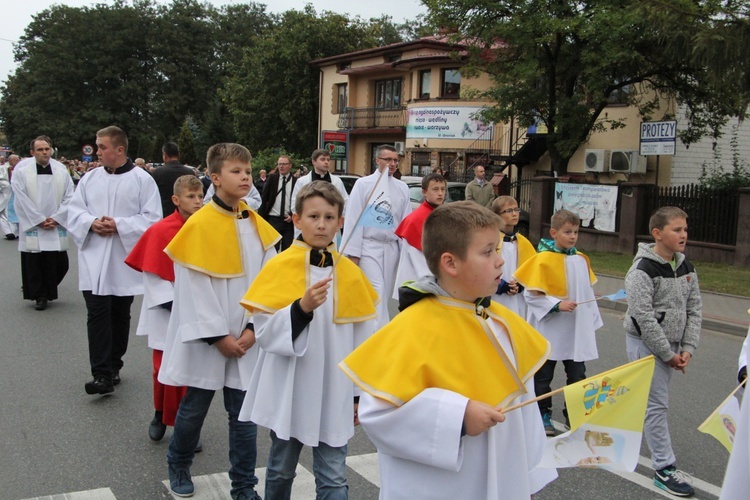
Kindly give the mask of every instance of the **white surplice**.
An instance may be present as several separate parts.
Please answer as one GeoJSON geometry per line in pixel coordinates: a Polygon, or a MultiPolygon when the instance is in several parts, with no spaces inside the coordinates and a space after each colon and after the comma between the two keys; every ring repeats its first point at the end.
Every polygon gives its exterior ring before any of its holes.
{"type": "Polygon", "coordinates": [[[398,300],[398,290],[405,281],[414,281],[421,277],[432,274],[428,267],[423,252],[416,248],[410,245],[407,241],[402,239],[400,255],[398,262],[392,297],[393,299],[398,300]]]}
{"type": "MultiPolygon", "coordinates": [[[[353,417],[353,383],[336,365],[373,332],[374,321],[334,325],[332,293],[328,299],[314,311],[313,319],[296,339],[292,342],[291,305],[272,314],[256,311],[253,316],[260,353],[239,418],[273,430],[280,439],[288,440],[293,437],[308,446],[318,446],[321,441],[332,447],[344,446],[354,434],[353,417]]],[[[329,276],[330,268],[310,267],[310,282],[314,283],[329,276]]]]}
{"type": "MultiPolygon", "coordinates": [[[[439,498],[484,499],[527,499],[557,477],[555,470],[537,468],[542,456],[546,439],[537,404],[530,404],[505,414],[507,420],[476,436],[460,436],[468,399],[458,393],[438,388],[428,388],[399,408],[366,393],[362,395],[359,410],[360,421],[369,438],[377,448],[380,468],[380,498],[391,500],[431,500],[439,498]]],[[[493,321],[487,321],[511,362],[516,363],[509,339],[503,327],[493,321]]],[[[526,394],[514,400],[512,404],[534,398],[533,377],[526,382],[526,394]]]]}
{"type": "MultiPolygon", "coordinates": [[[[246,196],[242,198],[248,205],[251,209],[255,211],[259,208],[262,203],[261,196],[257,188],[252,184],[249,192],[246,196]]],[[[206,204],[210,202],[215,193],[215,188],[212,182],[209,186],[204,197],[203,203],[206,204]]]]}
{"type": "Polygon", "coordinates": [[[149,272],[142,272],[144,293],[136,334],[136,336],[148,336],[148,348],[163,351],[165,344],[170,315],[170,311],[160,305],[173,301],[174,293],[174,286],[172,282],[163,279],[157,275],[149,272]]]}
{"type": "Polygon", "coordinates": [[[140,273],[127,266],[124,261],[139,239],[149,226],[162,219],[160,195],[154,179],[141,168],[134,168],[122,174],[110,174],[102,166],[88,172],[80,181],[70,203],[68,214],[68,230],[79,249],[79,289],[83,291],[89,290],[95,295],[131,296],[143,294],[143,281],[140,273]],[[100,236],[90,230],[93,222],[103,216],[114,218],[118,233],[111,236],[100,236]]]}
{"type": "Polygon", "coordinates": [[[585,258],[579,255],[565,256],[565,272],[567,283],[568,300],[579,303],[574,312],[549,312],[562,299],[525,290],[524,294],[527,305],[527,321],[548,339],[551,345],[550,360],[563,360],[586,361],[597,359],[598,355],[595,333],[603,324],[590,281],[588,266],[585,258]]]}
{"type": "MultiPolygon", "coordinates": [[[[501,253],[504,263],[502,270],[502,279],[508,282],[513,281],[513,275],[518,267],[518,241],[511,242],[503,242],[501,253]]],[[[494,294],[491,299],[507,307],[521,316],[527,318],[527,307],[523,292],[512,295],[506,294],[494,294]]]]}
{"type": "Polygon", "coordinates": [[[238,339],[250,319],[239,302],[264,263],[276,254],[274,247],[264,250],[255,226],[246,219],[236,219],[234,222],[240,243],[244,275],[232,278],[218,278],[175,264],[174,298],[162,363],[158,378],[161,383],[174,386],[189,386],[209,390],[217,390],[227,387],[244,391],[249,383],[258,355],[258,346],[254,346],[241,358],[225,358],[216,347],[208,344],[202,339],[231,335],[238,339]]]}
{"type": "Polygon", "coordinates": [[[409,195],[409,189],[405,183],[388,175],[387,169],[382,174],[378,171],[366,177],[357,180],[348,199],[341,250],[344,255],[360,258],[359,265],[377,292],[381,300],[377,307],[378,311],[377,328],[384,326],[390,319],[387,299],[393,292],[400,253],[400,238],[395,235],[395,230],[407,215],[412,211],[409,195]]]}
{"type": "Polygon", "coordinates": [[[50,160],[52,175],[38,175],[35,158],[28,158],[19,163],[14,170],[12,184],[14,195],[14,206],[19,222],[19,251],[26,252],[55,251],[64,251],[68,249],[68,236],[66,228],[68,224],[68,207],[74,193],[74,186],[66,167],[55,159],[50,160]],[[58,226],[52,229],[43,229],[39,227],[49,217],[57,222],[58,226]]]}

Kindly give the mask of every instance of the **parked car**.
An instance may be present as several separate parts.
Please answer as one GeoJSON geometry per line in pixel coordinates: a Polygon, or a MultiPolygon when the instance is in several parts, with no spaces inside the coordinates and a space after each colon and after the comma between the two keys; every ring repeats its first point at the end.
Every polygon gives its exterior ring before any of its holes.
{"type": "Polygon", "coordinates": [[[347,194],[350,194],[352,190],[355,183],[362,176],[355,174],[333,174],[340,178],[346,190],[347,194]]]}
{"type": "MultiPolygon", "coordinates": [[[[409,177],[407,184],[409,188],[411,208],[415,209],[423,202],[423,198],[421,183],[421,178],[415,177],[409,177]],[[411,179],[420,179],[418,181],[411,179]]],[[[445,203],[465,200],[465,190],[467,183],[461,182],[448,182],[445,203]]],[[[528,237],[529,231],[529,213],[523,209],[520,214],[519,221],[517,226],[518,232],[528,237]]]]}

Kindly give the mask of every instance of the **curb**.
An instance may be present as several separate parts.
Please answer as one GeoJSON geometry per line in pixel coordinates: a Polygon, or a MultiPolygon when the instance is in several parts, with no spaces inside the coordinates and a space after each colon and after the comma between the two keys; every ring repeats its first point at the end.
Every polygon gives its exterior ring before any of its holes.
{"type": "MultiPolygon", "coordinates": [[[[714,318],[708,318],[704,316],[702,319],[702,329],[704,329],[727,334],[744,338],[748,333],[748,324],[733,323],[714,318]]],[[[598,301],[599,306],[612,310],[623,313],[627,311],[627,302],[613,301],[602,299],[598,301]]]]}

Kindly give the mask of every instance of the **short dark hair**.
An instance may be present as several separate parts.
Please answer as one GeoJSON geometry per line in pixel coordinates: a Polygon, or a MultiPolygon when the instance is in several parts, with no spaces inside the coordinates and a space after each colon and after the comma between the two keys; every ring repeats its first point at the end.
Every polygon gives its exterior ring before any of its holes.
{"type": "Polygon", "coordinates": [[[177,144],[173,142],[166,142],[162,147],[162,153],[168,157],[172,158],[179,157],[179,148],[177,144]]]}
{"type": "Polygon", "coordinates": [[[375,156],[378,157],[382,154],[383,151],[388,151],[396,153],[398,153],[394,146],[388,145],[389,144],[385,144],[377,147],[376,151],[375,156]]]}
{"type": "Polygon", "coordinates": [[[40,135],[33,139],[30,144],[30,150],[33,151],[34,149],[35,143],[38,141],[43,141],[47,142],[51,149],[53,146],[52,142],[50,138],[51,137],[49,137],[45,135],[40,135]]]}
{"type": "Polygon", "coordinates": [[[574,226],[580,226],[580,219],[578,215],[568,210],[562,209],[554,213],[551,219],[551,228],[557,230],[561,228],[564,224],[569,223],[574,226]]]}
{"type": "Polygon", "coordinates": [[[447,184],[446,179],[442,175],[435,173],[430,173],[423,177],[421,185],[422,191],[426,191],[429,187],[430,182],[435,182],[447,184]]]}
{"type": "Polygon", "coordinates": [[[219,143],[210,147],[207,153],[206,163],[208,174],[221,174],[221,169],[225,161],[230,160],[237,160],[243,163],[251,164],[252,156],[248,149],[239,144],[233,143],[219,143]]]}
{"type": "Polygon", "coordinates": [[[329,150],[320,148],[322,149],[318,149],[314,150],[311,156],[311,161],[314,162],[320,157],[322,156],[326,156],[330,157],[331,155],[329,150]]]}
{"type": "Polygon", "coordinates": [[[326,181],[316,180],[304,186],[297,195],[295,202],[295,212],[301,216],[303,210],[304,202],[308,199],[315,197],[321,197],[332,206],[337,207],[339,218],[342,215],[345,201],[343,197],[335,187],[331,183],[326,181]]]}
{"type": "Polygon", "coordinates": [[[476,231],[487,228],[493,228],[499,232],[503,223],[498,215],[472,201],[460,201],[438,206],[427,218],[423,228],[422,242],[423,252],[429,269],[435,276],[439,278],[441,256],[445,253],[450,253],[463,260],[466,256],[468,248],[476,231]]]}
{"type": "Polygon", "coordinates": [[[114,147],[122,146],[124,148],[125,154],[127,154],[128,148],[128,140],[127,136],[123,130],[116,126],[112,125],[99,130],[96,135],[98,137],[109,137],[111,142],[114,147]]]}
{"type": "Polygon", "coordinates": [[[687,213],[678,207],[670,206],[665,206],[658,209],[652,214],[649,220],[649,232],[653,231],[653,229],[657,229],[661,230],[670,223],[673,219],[678,218],[687,220],[688,216],[687,213]]]}

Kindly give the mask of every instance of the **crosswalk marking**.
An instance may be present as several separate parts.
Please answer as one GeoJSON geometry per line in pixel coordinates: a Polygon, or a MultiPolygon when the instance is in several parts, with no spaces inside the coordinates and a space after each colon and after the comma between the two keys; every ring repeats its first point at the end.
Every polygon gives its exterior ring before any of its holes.
{"type": "MultiPolygon", "coordinates": [[[[709,483],[691,475],[692,480],[691,484],[694,488],[699,489],[712,495],[719,497],[721,493],[721,487],[709,483]]],[[[652,466],[651,460],[645,457],[639,456],[638,463],[650,469],[652,466]]]]}
{"type": "Polygon", "coordinates": [[[110,488],[102,488],[99,489],[75,492],[56,495],[36,497],[25,500],[117,500],[110,488]]]}
{"type": "Polygon", "coordinates": [[[347,466],[351,468],[361,476],[378,487],[380,487],[379,468],[377,456],[377,453],[373,453],[367,454],[347,457],[346,462],[347,466]]]}

